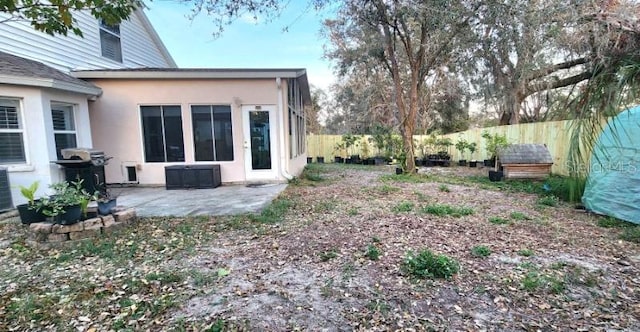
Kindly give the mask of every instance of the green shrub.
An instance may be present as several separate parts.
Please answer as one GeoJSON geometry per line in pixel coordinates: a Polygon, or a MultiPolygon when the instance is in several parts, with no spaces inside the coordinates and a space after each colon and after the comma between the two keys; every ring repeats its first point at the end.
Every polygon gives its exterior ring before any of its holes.
{"type": "Polygon", "coordinates": [[[287,199],[280,198],[275,200],[268,206],[259,214],[254,214],[250,215],[250,219],[255,222],[264,223],[277,223],[282,221],[286,213],[291,206],[293,206],[293,202],[287,199]]]}
{"type": "Polygon", "coordinates": [[[442,192],[450,192],[450,190],[448,186],[444,184],[443,184],[439,186],[439,190],[442,192]]]}
{"type": "Polygon", "coordinates": [[[376,187],[377,191],[383,194],[389,194],[391,193],[400,191],[400,188],[387,185],[386,183],[385,185],[378,187],[376,187]]]}
{"type": "Polygon", "coordinates": [[[513,212],[510,214],[510,218],[517,221],[530,220],[531,218],[525,214],[521,212],[513,212]]]}
{"type": "Polygon", "coordinates": [[[374,261],[378,260],[381,255],[381,252],[379,248],[373,244],[369,244],[366,249],[365,252],[365,256],[371,260],[375,260],[374,261]]]}
{"type": "Polygon", "coordinates": [[[456,207],[447,205],[435,204],[430,205],[422,207],[422,212],[435,215],[440,216],[450,215],[454,217],[458,217],[470,215],[474,213],[473,209],[466,207],[456,207]]]}
{"type": "Polygon", "coordinates": [[[335,249],[330,249],[332,250],[325,251],[320,253],[319,256],[321,260],[321,261],[325,262],[337,257],[338,255],[335,249]]]}
{"type": "Polygon", "coordinates": [[[548,206],[552,207],[556,207],[558,204],[558,199],[556,196],[548,195],[550,196],[545,196],[538,199],[537,202],[538,205],[548,206]]]}
{"type": "Polygon", "coordinates": [[[441,254],[437,255],[433,253],[428,249],[424,249],[416,255],[412,252],[408,252],[405,257],[404,261],[402,265],[402,270],[406,273],[412,276],[423,279],[432,278],[443,278],[448,279],[454,275],[459,271],[459,263],[453,259],[441,254]]]}
{"type": "Polygon", "coordinates": [[[488,257],[491,253],[491,251],[488,247],[480,245],[481,246],[474,246],[471,250],[472,255],[476,257],[488,257]]]}
{"type": "Polygon", "coordinates": [[[620,238],[626,241],[637,243],[640,243],[640,226],[636,226],[632,227],[629,227],[625,228],[623,232],[620,236],[620,238]]]}
{"type": "Polygon", "coordinates": [[[508,224],[510,223],[509,220],[499,217],[490,217],[488,220],[490,223],[499,225],[504,224],[508,224]]]}
{"type": "Polygon", "coordinates": [[[409,212],[413,210],[414,206],[414,204],[410,202],[408,202],[404,201],[406,202],[402,202],[397,205],[393,207],[392,211],[396,213],[407,212],[409,212]]]}
{"type": "Polygon", "coordinates": [[[522,249],[518,251],[518,254],[525,257],[529,257],[534,255],[534,251],[529,249],[522,249]]]}
{"type": "Polygon", "coordinates": [[[597,223],[599,227],[608,228],[619,228],[632,227],[633,225],[634,224],[612,217],[602,217],[604,218],[599,218],[597,223]]]}

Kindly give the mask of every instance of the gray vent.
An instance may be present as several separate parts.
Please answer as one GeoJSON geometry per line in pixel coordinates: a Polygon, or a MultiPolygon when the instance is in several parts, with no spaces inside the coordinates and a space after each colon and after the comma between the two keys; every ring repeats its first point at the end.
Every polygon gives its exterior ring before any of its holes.
{"type": "Polygon", "coordinates": [[[11,192],[7,168],[3,167],[0,167],[0,211],[8,210],[13,208],[11,192]]]}

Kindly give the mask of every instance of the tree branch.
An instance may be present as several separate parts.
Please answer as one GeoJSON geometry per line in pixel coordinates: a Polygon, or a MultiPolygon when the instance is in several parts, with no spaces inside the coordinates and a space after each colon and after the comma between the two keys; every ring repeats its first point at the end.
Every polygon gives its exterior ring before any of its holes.
{"type": "Polygon", "coordinates": [[[559,88],[568,86],[573,85],[585,80],[590,79],[593,75],[593,71],[586,71],[579,74],[562,79],[551,82],[538,82],[530,83],[526,88],[525,97],[530,95],[541,91],[559,88]]]}

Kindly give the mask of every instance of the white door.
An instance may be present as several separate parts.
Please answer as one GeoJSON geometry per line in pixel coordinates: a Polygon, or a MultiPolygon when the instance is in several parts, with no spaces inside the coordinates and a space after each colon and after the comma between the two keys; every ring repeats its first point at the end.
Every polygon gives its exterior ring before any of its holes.
{"type": "Polygon", "coordinates": [[[276,149],[276,120],[275,107],[271,105],[254,105],[252,106],[242,106],[243,119],[244,141],[245,172],[247,181],[272,180],[277,180],[278,153],[276,149]]]}

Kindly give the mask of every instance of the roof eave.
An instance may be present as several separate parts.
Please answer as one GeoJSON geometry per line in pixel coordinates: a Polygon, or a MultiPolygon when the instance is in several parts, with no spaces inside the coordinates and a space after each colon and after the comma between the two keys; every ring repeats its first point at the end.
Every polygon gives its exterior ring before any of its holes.
{"type": "Polygon", "coordinates": [[[102,90],[97,87],[91,87],[83,85],[71,83],[49,78],[38,78],[24,77],[5,75],[0,75],[0,83],[5,84],[49,88],[92,96],[99,96],[102,94],[102,90]]]}
{"type": "Polygon", "coordinates": [[[312,104],[311,100],[310,87],[308,82],[308,78],[306,72],[306,70],[303,70],[299,72],[299,76],[297,78],[299,85],[301,88],[302,100],[304,105],[309,106],[312,104]]]}
{"type": "Polygon", "coordinates": [[[76,78],[85,79],[232,79],[273,78],[277,77],[288,78],[297,78],[301,75],[299,70],[282,70],[276,69],[272,71],[268,70],[252,70],[241,70],[235,71],[231,70],[217,71],[213,70],[209,71],[168,70],[148,71],[141,71],[111,70],[97,71],[93,70],[89,71],[74,71],[70,74],[76,78]]]}

